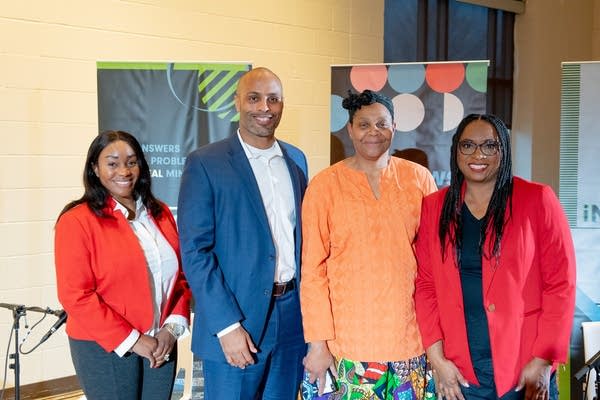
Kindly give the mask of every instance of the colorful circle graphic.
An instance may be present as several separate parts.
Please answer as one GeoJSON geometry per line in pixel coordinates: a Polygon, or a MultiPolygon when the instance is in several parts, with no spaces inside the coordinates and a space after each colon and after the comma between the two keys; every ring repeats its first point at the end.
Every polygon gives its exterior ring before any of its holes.
{"type": "Polygon", "coordinates": [[[482,93],[486,93],[487,89],[487,73],[488,65],[484,63],[468,63],[466,69],[466,80],[471,87],[475,90],[482,93]]]}
{"type": "Polygon", "coordinates": [[[465,73],[464,64],[460,63],[442,63],[438,64],[429,64],[426,68],[426,79],[432,90],[441,93],[447,93],[455,90],[463,83],[465,73]]]}
{"type": "Polygon", "coordinates": [[[375,91],[380,91],[385,85],[387,81],[387,69],[385,65],[364,65],[362,66],[353,66],[350,72],[350,80],[354,88],[359,92],[368,89],[375,91]]]}
{"type": "Polygon", "coordinates": [[[345,126],[348,121],[348,113],[342,106],[343,97],[333,94],[330,99],[331,103],[330,126],[330,132],[336,132],[340,130],[345,126]]]}
{"type": "Polygon", "coordinates": [[[423,64],[409,64],[407,65],[393,65],[389,66],[388,75],[388,83],[397,93],[412,93],[421,87],[425,79],[425,68],[423,64]]]}
{"type": "Polygon", "coordinates": [[[425,108],[423,102],[416,96],[412,94],[399,94],[392,99],[394,107],[394,117],[396,124],[396,131],[409,132],[415,130],[423,121],[425,114],[425,108]]]}
{"type": "Polygon", "coordinates": [[[457,127],[463,117],[464,113],[464,106],[461,100],[456,96],[450,93],[446,93],[442,96],[444,96],[443,128],[443,131],[446,132],[450,131],[457,127]]]}

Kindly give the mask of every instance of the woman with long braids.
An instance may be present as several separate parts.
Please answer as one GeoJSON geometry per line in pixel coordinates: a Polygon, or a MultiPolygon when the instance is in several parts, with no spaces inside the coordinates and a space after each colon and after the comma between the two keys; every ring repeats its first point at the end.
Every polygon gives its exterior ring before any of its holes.
{"type": "Polygon", "coordinates": [[[558,200],[550,187],[512,176],[509,132],[503,122],[495,116],[471,114],[462,120],[453,138],[451,149],[451,185],[424,199],[416,248],[418,263],[415,298],[417,318],[426,351],[433,370],[438,397],[448,399],[557,399],[555,372],[558,363],[566,362],[574,309],[575,289],[575,256],[568,223],[558,200]]]}

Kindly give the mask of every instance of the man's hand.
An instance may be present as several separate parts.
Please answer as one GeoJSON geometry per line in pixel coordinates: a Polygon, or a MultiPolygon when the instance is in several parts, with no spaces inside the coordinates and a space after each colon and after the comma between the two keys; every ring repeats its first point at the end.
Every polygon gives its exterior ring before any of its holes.
{"type": "Polygon", "coordinates": [[[257,353],[258,351],[252,341],[251,337],[244,328],[241,326],[219,338],[221,346],[227,361],[230,365],[243,369],[248,365],[254,364],[254,360],[253,353],[257,353]]]}
{"type": "Polygon", "coordinates": [[[535,357],[526,364],[522,371],[517,388],[514,390],[518,391],[525,388],[525,400],[535,399],[536,400],[549,400],[549,385],[552,367],[549,361],[535,357]]]}
{"type": "Polygon", "coordinates": [[[318,394],[322,396],[324,389],[326,378],[326,370],[329,368],[335,377],[337,374],[335,368],[333,356],[331,354],[325,341],[318,341],[316,342],[311,342],[308,353],[303,360],[303,364],[307,372],[308,372],[309,382],[313,383],[318,379],[319,381],[318,394]]]}

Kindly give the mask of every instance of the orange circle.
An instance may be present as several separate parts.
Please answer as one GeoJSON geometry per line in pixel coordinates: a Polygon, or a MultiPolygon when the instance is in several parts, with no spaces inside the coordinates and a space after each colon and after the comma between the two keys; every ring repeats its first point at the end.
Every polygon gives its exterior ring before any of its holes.
{"type": "Polygon", "coordinates": [[[431,89],[440,93],[446,93],[454,91],[464,82],[465,70],[463,63],[451,63],[445,64],[428,64],[426,70],[426,80],[431,89]]]}
{"type": "Polygon", "coordinates": [[[365,65],[363,66],[353,66],[350,72],[350,80],[353,86],[358,92],[362,92],[364,90],[369,89],[373,91],[379,91],[384,87],[387,81],[387,67],[384,65],[365,65]]]}

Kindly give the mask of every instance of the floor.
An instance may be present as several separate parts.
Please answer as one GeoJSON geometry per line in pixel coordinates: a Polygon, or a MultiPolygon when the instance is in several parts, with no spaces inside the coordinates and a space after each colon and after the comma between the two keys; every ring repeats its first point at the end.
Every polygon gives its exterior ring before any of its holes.
{"type": "MultiPolygon", "coordinates": [[[[81,389],[69,392],[60,394],[59,395],[26,397],[21,396],[21,400],[86,400],[81,389]]],[[[176,379],[171,399],[174,400],[181,400],[183,393],[183,380],[185,372],[184,370],[180,370],[176,379]]],[[[200,391],[192,397],[195,399],[203,399],[202,388],[196,387],[196,392],[200,391]]],[[[196,361],[195,369],[194,373],[201,373],[201,366],[199,361],[196,361]]]]}
{"type": "Polygon", "coordinates": [[[79,400],[83,398],[83,393],[80,391],[73,391],[75,392],[66,393],[58,395],[46,397],[41,397],[36,400],[79,400]]]}

